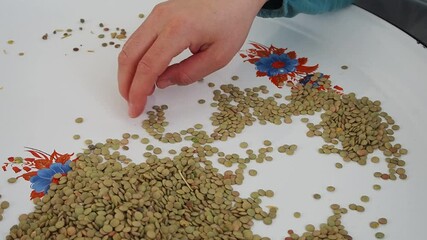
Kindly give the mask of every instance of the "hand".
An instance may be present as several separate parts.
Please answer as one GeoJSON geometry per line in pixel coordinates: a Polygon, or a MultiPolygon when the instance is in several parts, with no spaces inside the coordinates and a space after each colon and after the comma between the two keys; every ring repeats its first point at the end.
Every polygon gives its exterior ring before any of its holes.
{"type": "Polygon", "coordinates": [[[119,65],[118,76],[120,93],[128,101],[130,117],[138,117],[144,109],[148,96],[152,94],[156,85],[160,88],[165,88],[171,85],[188,85],[225,66],[240,49],[246,38],[254,18],[266,0],[170,0],[156,6],[148,17],[132,35],[123,48],[118,59],[119,65]],[[172,59],[188,48],[193,55],[179,63],[169,66],[172,59]]]}

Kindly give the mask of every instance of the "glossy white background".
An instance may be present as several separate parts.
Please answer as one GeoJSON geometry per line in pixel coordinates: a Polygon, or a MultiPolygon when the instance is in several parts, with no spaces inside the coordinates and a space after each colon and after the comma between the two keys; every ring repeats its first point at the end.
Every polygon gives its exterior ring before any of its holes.
{"type": "MultiPolygon", "coordinates": [[[[388,239],[414,239],[424,235],[427,195],[425,188],[427,181],[427,164],[425,160],[424,120],[427,116],[425,69],[427,65],[427,51],[413,39],[386,22],[354,6],[338,12],[316,16],[300,15],[291,19],[256,19],[247,40],[295,50],[299,57],[309,57],[308,65],[320,64],[319,71],[330,74],[333,82],[343,87],[345,92],[352,92],[382,101],[384,108],[402,128],[395,134],[396,140],[409,150],[406,160],[408,181],[381,181],[371,176],[376,170],[386,171],[385,162],[376,165],[369,163],[364,167],[346,162],[340,171],[333,166],[342,160],[338,157],[321,155],[316,151],[324,142],[319,138],[305,137],[306,128],[296,116],[292,125],[274,126],[270,125],[246,127],[244,133],[226,143],[220,142],[213,144],[226,152],[244,153],[237,145],[242,141],[247,141],[253,149],[260,147],[263,139],[270,139],[275,147],[285,144],[298,144],[298,150],[293,157],[276,154],[272,162],[249,165],[258,170],[258,177],[247,176],[243,185],[238,187],[244,197],[260,188],[273,189],[276,194],[274,198],[263,200],[265,205],[279,206],[278,217],[270,227],[258,222],[254,228],[255,233],[282,240],[290,228],[301,234],[305,224],[322,224],[330,214],[329,204],[336,203],[346,206],[351,203],[360,204],[360,195],[368,195],[372,200],[365,205],[365,213],[351,212],[343,216],[343,222],[353,239],[373,239],[376,231],[383,231],[388,239]],[[376,230],[370,229],[368,223],[380,217],[387,217],[390,223],[376,230]],[[372,184],[382,184],[383,190],[376,192],[372,190],[372,184]],[[325,188],[333,184],[337,191],[329,194],[325,188]],[[311,197],[313,193],[320,193],[323,199],[316,201],[311,197]],[[295,219],[291,214],[296,211],[303,213],[301,219],[295,219]],[[342,65],[350,66],[348,70],[341,70],[342,65]]],[[[138,18],[139,13],[148,14],[155,5],[155,1],[81,0],[69,1],[37,0],[33,1],[13,0],[0,0],[0,103],[0,163],[5,162],[9,156],[27,156],[24,146],[30,146],[49,152],[80,152],[84,143],[71,139],[75,133],[98,142],[109,138],[118,138],[125,132],[147,135],[139,125],[144,116],[134,119],[127,118],[127,105],[118,93],[116,76],[118,48],[101,48],[102,41],[96,36],[103,31],[97,26],[101,22],[111,28],[125,28],[131,34],[143,20],[138,18]],[[65,39],[55,36],[44,42],[40,37],[54,29],[74,29],[73,36],[65,39]],[[74,119],[80,116],[85,118],[84,124],[76,125],[74,119]],[[79,18],[85,18],[86,24],[79,24],[79,18]],[[12,46],[5,43],[11,39],[16,42],[12,46]],[[80,47],[80,52],[73,52],[72,47],[80,47]],[[18,52],[24,52],[25,56],[18,56],[18,52]],[[87,49],[96,51],[88,54],[87,49]],[[84,31],[77,30],[80,25],[84,31]]],[[[237,55],[227,67],[205,78],[204,83],[196,83],[187,87],[173,87],[156,92],[149,100],[148,108],[155,104],[169,104],[166,115],[170,123],[168,130],[173,131],[190,127],[196,123],[203,123],[206,129],[213,129],[209,126],[210,106],[197,104],[197,99],[204,98],[209,104],[212,89],[207,87],[207,82],[229,83],[231,75],[240,75],[240,80],[233,83],[243,87],[267,84],[272,92],[288,93],[288,89],[278,89],[265,78],[256,78],[254,65],[245,62],[237,55]]],[[[29,200],[30,184],[22,179],[12,186],[5,180],[14,175],[11,170],[0,173],[0,200],[8,200],[12,206],[4,212],[4,220],[0,222],[0,237],[4,237],[19,215],[33,209],[29,200]]],[[[135,162],[140,162],[144,147],[136,141],[128,152],[135,162]]],[[[184,143],[177,145],[158,145],[165,149],[179,149],[184,143]]],[[[316,114],[313,121],[320,119],[316,114]]],[[[251,47],[246,44],[242,49],[251,47]]]]}

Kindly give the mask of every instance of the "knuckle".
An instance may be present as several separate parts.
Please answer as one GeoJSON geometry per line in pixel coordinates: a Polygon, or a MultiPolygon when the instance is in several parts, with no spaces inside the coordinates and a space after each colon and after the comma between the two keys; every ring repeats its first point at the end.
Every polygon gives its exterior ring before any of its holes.
{"type": "Polygon", "coordinates": [[[128,65],[130,61],[130,60],[124,49],[119,53],[118,60],[119,65],[128,65]]]}
{"type": "Polygon", "coordinates": [[[192,29],[193,29],[192,24],[186,17],[185,17],[177,16],[179,17],[174,17],[169,23],[165,29],[164,32],[165,35],[170,37],[174,37],[181,36],[179,37],[185,36],[187,35],[189,30],[192,29]]]}
{"type": "Polygon", "coordinates": [[[167,2],[163,2],[158,4],[153,8],[152,13],[153,14],[160,16],[165,16],[163,15],[167,14],[168,9],[168,5],[167,2]]]}
{"type": "Polygon", "coordinates": [[[176,84],[181,85],[188,85],[196,81],[185,72],[181,71],[180,71],[177,76],[177,81],[178,83],[176,84]]]}
{"type": "Polygon", "coordinates": [[[137,67],[138,71],[140,71],[144,73],[151,72],[153,72],[152,60],[151,62],[148,57],[144,57],[144,58],[140,60],[137,67]]]}

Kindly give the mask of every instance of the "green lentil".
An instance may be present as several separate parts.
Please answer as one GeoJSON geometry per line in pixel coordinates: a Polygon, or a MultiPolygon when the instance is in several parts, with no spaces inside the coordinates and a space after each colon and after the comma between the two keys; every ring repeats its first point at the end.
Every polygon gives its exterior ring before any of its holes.
{"type": "Polygon", "coordinates": [[[275,93],[273,96],[276,98],[282,98],[282,95],[279,93],[275,93]]]}
{"type": "Polygon", "coordinates": [[[146,150],[150,151],[154,149],[154,146],[152,145],[147,145],[146,148],[146,150]]]}
{"type": "Polygon", "coordinates": [[[249,175],[252,176],[256,176],[257,175],[257,171],[253,169],[249,170],[249,175]]]}
{"type": "Polygon", "coordinates": [[[265,195],[267,197],[272,198],[274,196],[274,192],[271,190],[266,190],[265,195]]]}
{"type": "Polygon", "coordinates": [[[300,218],[301,217],[301,213],[299,212],[294,212],[293,216],[296,218],[300,218]]]}
{"type": "Polygon", "coordinates": [[[74,141],[75,140],[79,140],[80,139],[80,135],[76,134],[74,135],[73,136],[74,141]]]}
{"type": "Polygon", "coordinates": [[[163,151],[159,148],[157,147],[153,149],[153,153],[156,154],[161,154],[162,152],[163,151]]]}
{"type": "Polygon", "coordinates": [[[9,178],[7,181],[8,183],[12,183],[12,184],[17,182],[17,178],[13,177],[9,178]]]}
{"type": "Polygon", "coordinates": [[[246,142],[241,142],[239,145],[240,147],[244,149],[248,147],[248,143],[246,142]]]}
{"type": "Polygon", "coordinates": [[[84,121],[82,117],[79,117],[75,119],[75,122],[80,124],[81,123],[84,121]]]}
{"type": "Polygon", "coordinates": [[[385,218],[379,218],[378,221],[379,224],[383,225],[387,224],[388,220],[385,218]]]}
{"type": "Polygon", "coordinates": [[[132,133],[131,138],[135,140],[139,139],[139,135],[137,134],[133,134],[132,133]]]}
{"type": "Polygon", "coordinates": [[[320,199],[321,199],[321,195],[316,193],[317,194],[313,194],[313,198],[317,200],[320,199]]]}
{"type": "Polygon", "coordinates": [[[5,209],[9,208],[10,205],[8,201],[2,201],[0,204],[0,208],[4,210],[5,209]]]}
{"type": "Polygon", "coordinates": [[[379,223],[377,222],[370,222],[369,226],[373,229],[375,229],[379,227],[379,223]]]}
{"type": "Polygon", "coordinates": [[[356,211],[359,212],[364,212],[365,210],[365,208],[363,206],[359,205],[356,206],[356,211]]]}
{"type": "Polygon", "coordinates": [[[305,231],[312,232],[316,229],[315,228],[314,225],[310,224],[309,224],[307,225],[306,225],[305,229],[307,230],[305,231]]]}
{"type": "Polygon", "coordinates": [[[379,163],[380,159],[377,157],[375,156],[371,158],[371,162],[374,163],[379,163]]]}
{"type": "Polygon", "coordinates": [[[383,239],[385,236],[385,234],[381,232],[377,232],[376,234],[375,232],[375,237],[378,239],[383,239]]]}
{"type": "Polygon", "coordinates": [[[364,195],[362,196],[360,197],[362,198],[360,198],[362,202],[366,202],[364,203],[369,202],[370,198],[368,196],[364,195]]]}
{"type": "Polygon", "coordinates": [[[392,128],[392,130],[396,130],[395,131],[400,129],[400,126],[398,125],[393,125],[392,128]]]}
{"type": "Polygon", "coordinates": [[[328,192],[334,192],[335,191],[335,187],[331,186],[329,186],[326,188],[328,192]]]}

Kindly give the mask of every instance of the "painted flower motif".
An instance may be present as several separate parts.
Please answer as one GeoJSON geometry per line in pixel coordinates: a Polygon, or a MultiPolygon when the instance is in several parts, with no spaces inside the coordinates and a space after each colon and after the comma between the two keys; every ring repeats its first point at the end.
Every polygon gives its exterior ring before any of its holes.
{"type": "Polygon", "coordinates": [[[55,151],[50,154],[40,150],[27,147],[27,151],[33,156],[24,158],[20,157],[9,157],[7,162],[3,163],[2,168],[4,172],[11,168],[16,173],[21,174],[15,178],[22,178],[27,181],[31,181],[31,187],[33,190],[30,195],[30,199],[38,198],[42,198],[48,190],[51,183],[58,183],[59,179],[52,177],[57,173],[65,175],[71,170],[70,163],[77,160],[77,158],[72,159],[73,154],[61,154],[55,151]]]}
{"type": "Polygon", "coordinates": [[[32,190],[33,188],[35,192],[46,194],[48,192],[50,184],[51,184],[54,179],[54,175],[58,173],[62,175],[66,175],[67,172],[71,170],[70,164],[72,160],[69,160],[63,164],[61,163],[55,163],[51,164],[49,168],[42,169],[38,171],[36,175],[30,178],[31,186],[32,190]]]}
{"type": "Polygon", "coordinates": [[[257,71],[255,76],[260,77],[267,76],[273,84],[280,88],[284,86],[286,82],[294,83],[290,85],[296,85],[301,78],[313,73],[318,69],[318,65],[306,66],[308,59],[303,57],[298,58],[295,51],[289,51],[285,48],[280,48],[273,46],[268,47],[258,43],[249,43],[254,47],[246,50],[246,54],[242,53],[240,55],[246,61],[255,65],[257,71]]]}
{"type": "Polygon", "coordinates": [[[298,63],[298,59],[292,59],[286,54],[280,54],[282,55],[275,54],[271,54],[271,55],[259,59],[255,64],[258,71],[262,72],[267,74],[267,76],[272,77],[276,76],[280,74],[287,74],[296,70],[296,67],[298,63]]]}

